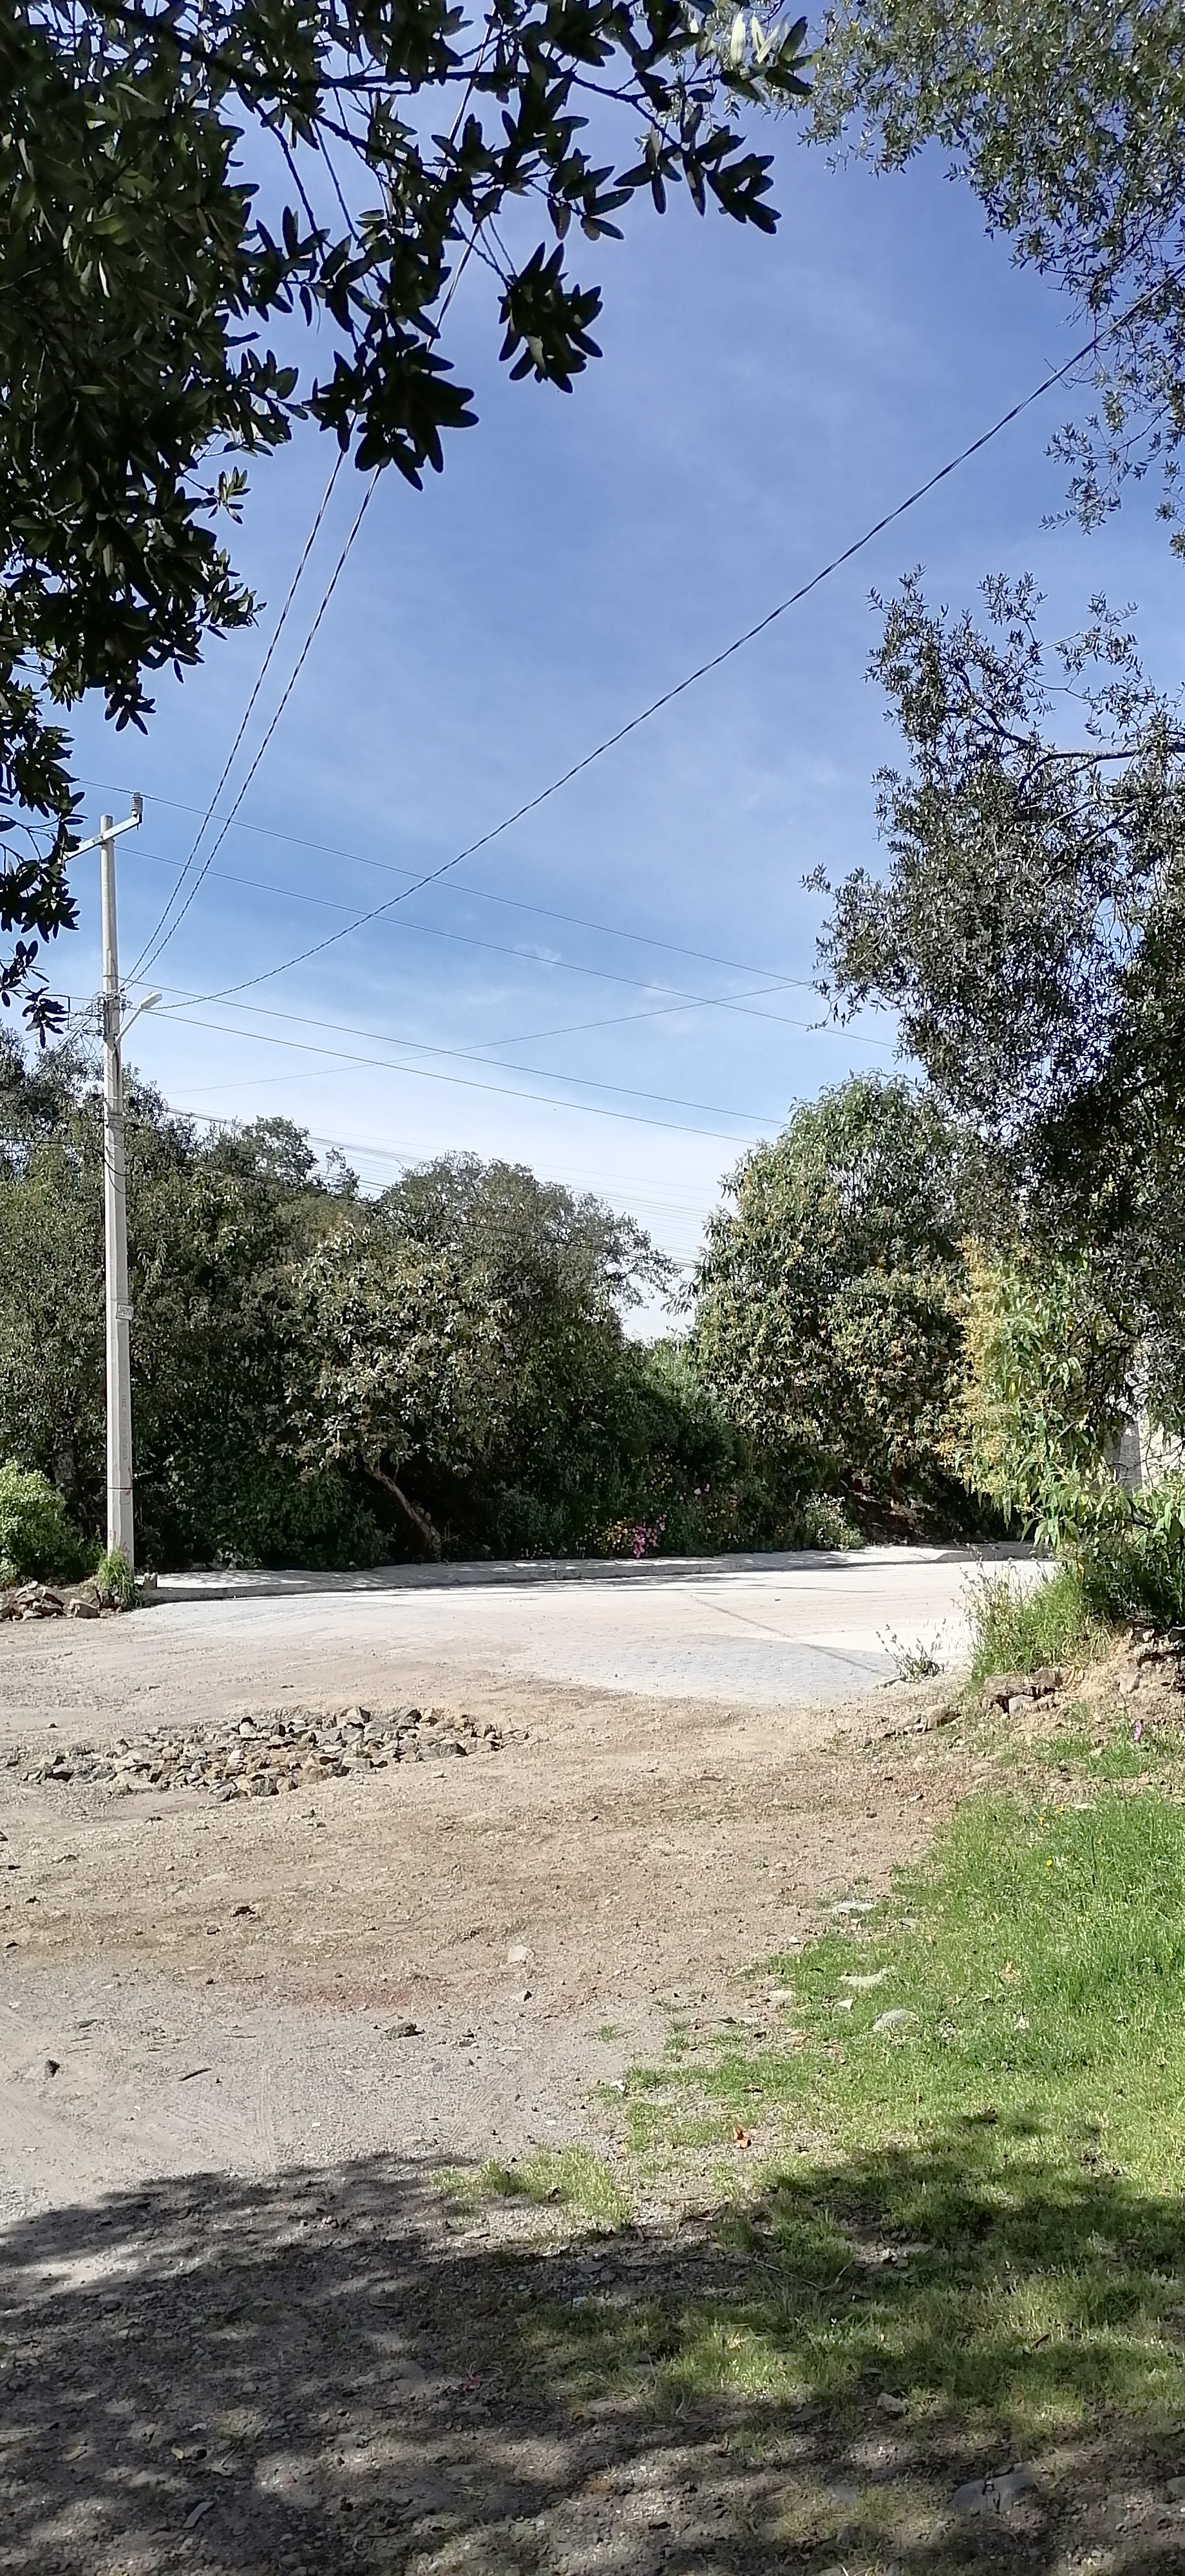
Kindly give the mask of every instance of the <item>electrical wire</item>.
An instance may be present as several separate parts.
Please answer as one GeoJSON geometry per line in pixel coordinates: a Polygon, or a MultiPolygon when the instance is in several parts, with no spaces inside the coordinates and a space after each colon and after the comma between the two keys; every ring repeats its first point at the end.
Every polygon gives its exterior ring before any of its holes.
{"type": "MultiPolygon", "coordinates": [[[[632,930],[530,903],[522,899],[455,880],[442,891],[545,919],[700,962],[707,962],[747,974],[767,976],[772,983],[801,986],[805,990],[816,990],[811,978],[784,975],[777,967],[766,967],[663,939],[659,935],[632,930]]],[[[410,879],[415,872],[368,855],[234,817],[233,829],[280,841],[286,845],[410,879]]],[[[183,812],[200,812],[200,807],[154,794],[150,803],[183,812]]],[[[114,796],[132,793],[120,784],[87,778],[82,783],[114,796]]],[[[159,855],[138,850],[139,857],[159,855]]],[[[300,895],[300,900],[326,900],[300,895]]],[[[252,881],[230,879],[245,884],[252,881]]]]}
{"type": "MultiPolygon", "coordinates": [[[[688,1126],[685,1121],[670,1121],[592,1103],[529,1091],[517,1086],[497,1085],[423,1066],[363,1055],[344,1049],[322,1048],[301,1040],[280,1038],[264,1032],[237,1030],[223,1022],[210,1022],[195,1018],[190,1011],[156,1014],[182,1026],[202,1028],[222,1036],[235,1035],[263,1044],[286,1046],[305,1054],[332,1056],[342,1066],[359,1065],[455,1087],[540,1103],[546,1106],[671,1132],[711,1137],[735,1148],[756,1140],[721,1131],[688,1126]]],[[[610,1085],[593,1085],[583,1077],[549,1077],[580,1082],[583,1087],[622,1091],[627,1096],[696,1109],[710,1115],[724,1115],[759,1129],[762,1123],[755,1113],[739,1112],[610,1085]]],[[[463,1051],[431,1048],[424,1051],[464,1058],[463,1051]]],[[[785,1112],[766,1124],[781,1126],[785,1112]]],[[[532,1068],[505,1067],[532,1073],[532,1068]]]]}
{"type": "MultiPolygon", "coordinates": [[[[485,1042],[488,1047],[527,1042],[619,1025],[689,1007],[720,1009],[810,1033],[826,1024],[805,1021],[793,1016],[750,1008],[752,1000],[786,987],[815,990],[805,979],[787,978],[757,986],[751,996],[708,996],[608,970],[476,938],[472,935],[416,922],[403,924],[412,934],[462,945],[525,964],[622,985],[638,991],[671,995],[671,1001],[655,1011],[531,1032],[485,1042]]],[[[219,881],[329,909],[349,910],[332,899],[245,878],[231,871],[210,871],[219,881]]],[[[887,1042],[848,1031],[850,1042],[885,1052],[887,1042]]],[[[137,857],[155,864],[174,865],[159,854],[140,850],[137,857]]]]}
{"type": "Polygon", "coordinates": [[[133,978],[139,974],[161,932],[195,858],[242,741],[268,671],[344,461],[344,453],[339,451],[294,574],[269,644],[217,784],[204,812],[179,878],[132,969],[133,978]]]}
{"type": "MultiPolygon", "coordinates": [[[[164,928],[169,906],[136,963],[135,973],[145,972],[157,960],[187,914],[261,762],[287,704],[332,597],[378,481],[382,466],[374,467],[362,501],[292,673],[225,823],[173,922],[164,928]]],[[[327,490],[305,547],[282,615],[206,816],[207,822],[243,736],[285,617],[322,520],[325,508],[348,449],[344,445],[339,450],[327,490]]],[[[429,348],[436,342],[470,257],[478,242],[479,226],[475,223],[452,275],[438,315],[426,337],[429,348]]],[[[357,234],[326,150],[321,146],[348,227],[357,241],[357,234]]],[[[454,121],[454,140],[476,77],[476,66],[454,121]]],[[[288,147],[280,137],[292,174],[303,198],[303,187],[288,147]]],[[[191,852],[191,860],[205,828],[204,821],[191,852]]],[[[176,899],[176,887],[169,904],[176,899]]]]}
{"type": "Polygon", "coordinates": [[[756,622],[650,702],[548,784],[456,854],[415,879],[403,892],[357,916],[352,922],[271,967],[204,996],[209,1000],[227,1000],[312,960],[449,873],[539,809],[574,780],[668,706],[747,647],[968,462],[1097,350],[1100,338],[1114,335],[1149,298],[1145,293],[1100,336],[1099,331],[995,421],[756,622]]]}
{"type": "Polygon", "coordinates": [[[234,816],[249,789],[289,701],[325,615],[375,489],[380,469],[375,467],[296,662],[226,818],[179,911],[165,931],[138,960],[137,973],[142,977],[150,972],[186,916],[225,839],[234,816]]]}
{"type": "MultiPolygon", "coordinates": [[[[726,1106],[655,1093],[633,1086],[521,1064],[490,1063],[484,1055],[472,1048],[450,1047],[405,1036],[361,1028],[304,1014],[274,1011],[262,1006],[239,1005],[239,1009],[261,1017],[282,1020],[287,1026],[358,1038],[370,1043],[406,1049],[416,1054],[481,1066],[483,1070],[512,1070],[529,1078],[570,1083],[632,1099],[650,1100],[660,1105],[684,1107],[707,1114],[734,1117],[744,1123],[761,1126],[770,1123],[766,1113],[730,1110],[726,1106]]],[[[191,1006],[202,1007],[205,997],[184,995],[178,988],[166,988],[176,998],[177,1008],[156,1011],[155,1017],[178,1024],[210,1028],[220,1025],[194,1019],[191,1006]]],[[[225,1033],[301,1048],[304,1042],[228,1026],[225,1033]]],[[[413,1069],[394,1063],[392,1070],[413,1069]]],[[[358,1060],[378,1063],[383,1060],[370,1058],[358,1060]]],[[[328,1051],[312,1047],[310,1053],[328,1051]]]]}
{"type": "MultiPolygon", "coordinates": [[[[302,1130],[309,1143],[331,1154],[392,1165],[401,1174],[423,1165],[423,1152],[415,1148],[397,1149],[376,1144],[369,1140],[334,1137],[306,1129],[302,1130]]],[[[654,1200],[609,1177],[597,1176],[603,1190],[611,1191],[615,1204],[632,1216],[643,1216],[660,1224],[680,1219],[702,1228],[706,1220],[700,1207],[683,1202],[675,1203],[654,1200]]],[[[169,1114],[215,1130],[240,1134],[245,1122],[239,1117],[197,1110],[192,1104],[173,1103],[169,1114]]],[[[689,1275],[697,1266],[697,1255],[685,1249],[674,1253],[666,1243],[658,1246],[676,1271],[689,1275]]],[[[559,1175],[561,1186],[571,1187],[571,1176],[559,1175]]],[[[547,1174],[535,1175],[546,1182],[547,1174]]]]}

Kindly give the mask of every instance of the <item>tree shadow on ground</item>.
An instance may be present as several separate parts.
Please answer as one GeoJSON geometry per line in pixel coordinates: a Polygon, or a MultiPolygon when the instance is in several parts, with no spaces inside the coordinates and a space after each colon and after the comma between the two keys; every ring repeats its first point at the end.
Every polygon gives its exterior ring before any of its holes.
{"type": "Polygon", "coordinates": [[[26,2219],[7,2231],[0,2385],[0,2566],[11,2576],[113,2576],[185,2567],[218,2576],[352,2576],[750,2576],[777,2569],[934,2576],[969,2568],[1061,2570],[1081,2561],[1135,2575],[1185,2566],[1185,2513],[1166,2483],[1185,2467],[1181,2207],[1134,2192],[1119,2176],[1051,2163],[1034,2137],[964,2124],[927,2150],[898,2149],[771,2178],[746,2218],[540,2239],[449,2212],[424,2169],[390,2158],[254,2181],[197,2175],[26,2219]],[[961,2485],[1021,2466],[1025,2475],[952,2505],[961,2485]]]}

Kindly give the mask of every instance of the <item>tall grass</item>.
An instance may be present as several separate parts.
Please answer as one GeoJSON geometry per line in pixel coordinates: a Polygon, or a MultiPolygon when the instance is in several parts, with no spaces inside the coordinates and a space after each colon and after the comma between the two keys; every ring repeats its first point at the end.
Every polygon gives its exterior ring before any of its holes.
{"type": "Polygon", "coordinates": [[[972,1680],[979,1684],[989,1673],[1026,1673],[1051,1665],[1083,1665],[1104,1657],[1113,1642],[1113,1629],[1091,1594],[1082,1567],[1065,1562],[1032,1587],[1021,1588],[1008,1574],[982,1573],[969,1588],[973,1631],[972,1680]]]}

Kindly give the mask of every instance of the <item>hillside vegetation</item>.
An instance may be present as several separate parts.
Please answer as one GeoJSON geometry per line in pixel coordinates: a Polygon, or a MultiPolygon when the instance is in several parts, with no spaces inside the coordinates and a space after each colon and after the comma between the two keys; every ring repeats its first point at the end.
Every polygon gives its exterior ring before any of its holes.
{"type": "MultiPolygon", "coordinates": [[[[903,1083],[854,1079],[796,1114],[782,1137],[752,1150],[732,1175],[668,1338],[648,1345],[628,1333],[642,1297],[672,1293],[673,1268],[634,1221],[515,1165],[453,1154],[412,1170],[375,1198],[335,1156],[320,1167],[306,1134],[280,1118],[203,1132],[133,1078],[128,1087],[127,1144],[137,1502],[141,1557],[163,1566],[197,1560],[356,1566],[393,1557],[683,1553],[750,1547],[857,1544],[867,1535],[956,1537],[1066,1526],[1128,1561],[1127,1504],[1108,1466],[1135,1361],[1133,1331],[1085,1275],[1007,1239],[984,1158],[929,1098],[903,1083]]],[[[75,1572],[103,1538],[104,1395],[101,1101],[93,1064],[75,1048],[28,1058],[11,1039],[0,1055],[0,1459],[44,1481],[4,1553],[19,1573],[75,1572]],[[47,1553],[42,1523],[66,1533],[47,1553]]],[[[1162,1608],[1175,1599],[1180,1536],[1172,1511],[1143,1553],[1167,1572],[1162,1608]]]]}

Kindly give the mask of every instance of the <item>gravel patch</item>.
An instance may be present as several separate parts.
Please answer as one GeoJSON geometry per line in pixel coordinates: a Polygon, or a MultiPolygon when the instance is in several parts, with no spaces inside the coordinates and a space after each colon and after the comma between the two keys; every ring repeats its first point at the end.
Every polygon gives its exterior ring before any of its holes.
{"type": "Polygon", "coordinates": [[[59,1783],[107,1786],[119,1793],[188,1789],[212,1791],[225,1800],[271,1796],[309,1786],[324,1778],[374,1774],[400,1763],[419,1763],[501,1752],[507,1741],[506,1731],[493,1722],[441,1708],[377,1711],[355,1706],[341,1713],[264,1709],[185,1731],[155,1726],[101,1745],[83,1739],[60,1748],[12,1746],[3,1760],[27,1787],[59,1783]]]}

